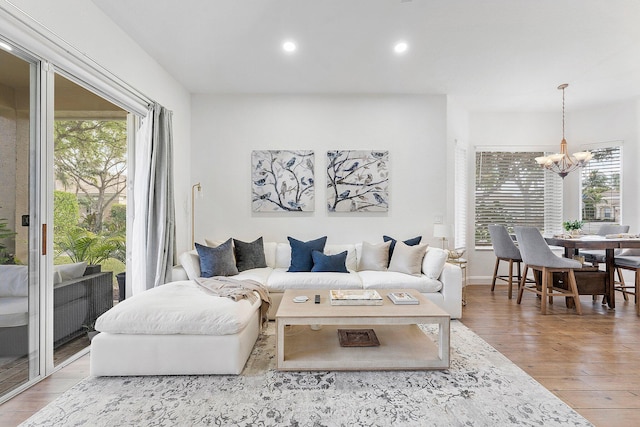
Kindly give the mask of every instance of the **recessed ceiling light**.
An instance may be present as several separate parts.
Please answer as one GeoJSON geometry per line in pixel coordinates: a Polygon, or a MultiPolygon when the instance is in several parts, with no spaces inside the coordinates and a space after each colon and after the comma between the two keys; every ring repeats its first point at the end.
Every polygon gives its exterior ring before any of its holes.
{"type": "Polygon", "coordinates": [[[13,49],[10,45],[1,41],[0,42],[0,48],[1,48],[8,51],[12,51],[13,49]]]}
{"type": "Polygon", "coordinates": [[[295,42],[291,41],[286,41],[282,44],[282,48],[285,52],[290,53],[292,53],[296,51],[297,50],[297,46],[295,42]]]}
{"type": "Polygon", "coordinates": [[[406,42],[402,41],[395,44],[397,45],[394,46],[394,50],[396,54],[401,54],[405,53],[408,49],[408,45],[406,42]]]}

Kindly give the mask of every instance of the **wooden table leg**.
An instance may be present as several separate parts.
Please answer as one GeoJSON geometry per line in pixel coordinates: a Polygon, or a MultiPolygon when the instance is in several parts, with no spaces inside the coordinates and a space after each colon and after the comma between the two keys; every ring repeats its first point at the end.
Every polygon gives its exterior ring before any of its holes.
{"type": "Polygon", "coordinates": [[[614,248],[607,248],[605,251],[606,270],[608,274],[606,281],[605,294],[608,305],[610,309],[615,309],[615,281],[614,252],[614,248]]]}

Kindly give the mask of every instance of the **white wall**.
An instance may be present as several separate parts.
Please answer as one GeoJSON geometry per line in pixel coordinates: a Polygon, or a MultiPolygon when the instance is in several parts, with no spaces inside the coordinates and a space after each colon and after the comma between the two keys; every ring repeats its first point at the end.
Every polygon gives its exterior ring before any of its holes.
{"type": "MultiPolygon", "coordinates": [[[[174,166],[177,171],[189,170],[190,150],[190,94],[154,60],[91,2],[84,0],[11,0],[13,4],[65,41],[134,88],[173,111],[174,147],[174,166]]],[[[177,172],[175,176],[177,243],[179,253],[189,247],[188,203],[190,191],[189,178],[186,174],[177,172]]],[[[13,40],[19,44],[21,40],[13,40]]]]}
{"type": "Polygon", "coordinates": [[[446,98],[441,96],[298,96],[241,95],[233,96],[194,95],[192,99],[192,183],[202,182],[204,197],[196,200],[196,240],[236,238],[250,240],[263,236],[268,240],[286,241],[287,235],[303,240],[329,235],[328,242],[341,243],[366,241],[377,242],[386,234],[402,239],[423,235],[426,242],[438,244],[431,236],[434,216],[446,214],[447,187],[446,142],[446,98]],[[250,167],[252,149],[314,149],[316,178],[315,211],[307,213],[252,213],[250,167]],[[327,213],[326,208],[326,181],[323,174],[326,166],[326,151],[336,149],[377,149],[390,151],[390,208],[388,213],[327,213]]]}
{"type": "MultiPolygon", "coordinates": [[[[639,100],[633,100],[569,113],[567,113],[565,121],[566,125],[565,135],[570,153],[581,150],[583,145],[618,140],[624,141],[623,156],[623,223],[631,225],[631,232],[640,232],[640,214],[637,189],[640,182],[640,177],[637,166],[640,154],[638,149],[639,127],[639,100]]],[[[471,113],[469,123],[470,145],[476,148],[485,147],[502,147],[506,150],[522,148],[531,149],[543,149],[555,152],[559,150],[562,137],[562,117],[560,111],[549,113],[471,113]]],[[[491,250],[473,250],[474,199],[473,194],[475,182],[470,185],[470,201],[467,254],[469,260],[468,271],[469,278],[472,283],[486,283],[492,276],[495,257],[491,250]]],[[[564,192],[563,215],[564,219],[577,219],[580,213],[579,188],[579,177],[577,173],[571,173],[564,179],[564,192]]],[[[475,174],[473,161],[470,165],[471,174],[475,174]]]]}

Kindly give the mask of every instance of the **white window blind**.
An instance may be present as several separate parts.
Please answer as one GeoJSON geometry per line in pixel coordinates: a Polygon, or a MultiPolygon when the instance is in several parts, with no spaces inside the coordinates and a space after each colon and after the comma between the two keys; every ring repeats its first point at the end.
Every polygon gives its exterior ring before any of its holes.
{"type": "Polygon", "coordinates": [[[620,223],[621,219],[621,164],[622,146],[617,145],[608,147],[591,149],[593,157],[581,171],[581,199],[582,203],[581,218],[585,223],[620,223]]]}
{"type": "Polygon", "coordinates": [[[467,210],[468,191],[467,193],[467,152],[465,148],[456,146],[455,151],[455,171],[454,192],[455,190],[454,201],[455,231],[455,238],[454,242],[455,248],[466,247],[467,210]]]}
{"type": "Polygon", "coordinates": [[[515,152],[481,151],[476,153],[475,223],[475,247],[491,246],[488,225],[495,224],[506,225],[510,230],[514,225],[538,227],[542,232],[557,232],[561,230],[562,216],[562,180],[558,175],[550,173],[539,167],[534,158],[545,154],[541,152],[515,152]]]}

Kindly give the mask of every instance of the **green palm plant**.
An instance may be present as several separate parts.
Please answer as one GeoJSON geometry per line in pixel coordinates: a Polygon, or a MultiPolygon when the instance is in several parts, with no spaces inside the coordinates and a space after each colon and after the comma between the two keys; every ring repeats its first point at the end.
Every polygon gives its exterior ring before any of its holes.
{"type": "Polygon", "coordinates": [[[73,227],[69,231],[56,242],[57,256],[68,255],[72,262],[80,262],[85,261],[90,265],[94,265],[99,264],[107,259],[117,257],[118,253],[121,249],[123,244],[121,236],[112,236],[101,234],[97,234],[80,227],[73,227]]]}

